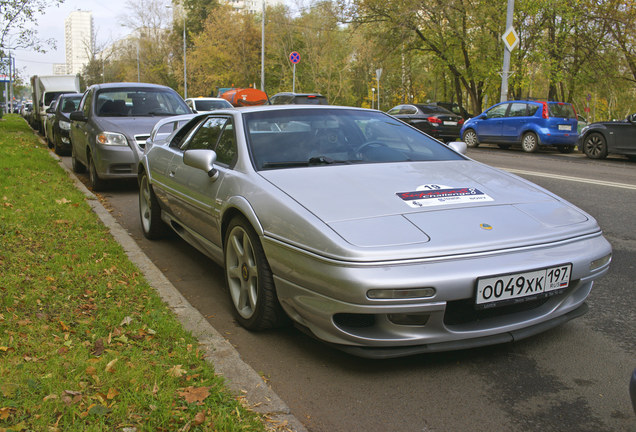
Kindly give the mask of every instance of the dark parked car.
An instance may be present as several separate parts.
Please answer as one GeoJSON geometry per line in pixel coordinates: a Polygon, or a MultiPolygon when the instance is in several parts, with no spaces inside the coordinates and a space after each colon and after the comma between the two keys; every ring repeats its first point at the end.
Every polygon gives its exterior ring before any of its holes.
{"type": "Polygon", "coordinates": [[[276,94],[270,98],[270,104],[274,105],[295,104],[327,105],[328,103],[326,97],[320,94],[314,93],[302,93],[282,92],[276,94]]]}
{"type": "Polygon", "coordinates": [[[45,122],[46,128],[46,137],[50,147],[54,149],[55,153],[59,155],[70,155],[71,151],[71,146],[69,134],[70,128],[70,113],[77,110],[83,94],[77,93],[67,93],[59,96],[56,100],[55,105],[52,104],[47,111],[47,118],[45,122]]]}
{"type": "Polygon", "coordinates": [[[604,158],[609,154],[619,154],[628,156],[631,160],[636,159],[636,114],[632,114],[622,121],[618,121],[598,122],[590,124],[582,129],[579,138],[579,149],[588,157],[594,159],[600,159],[604,158]]]}
{"type": "Polygon", "coordinates": [[[548,146],[553,146],[563,153],[569,153],[574,150],[577,142],[577,115],[572,104],[560,102],[525,100],[517,100],[498,103],[479,115],[466,121],[461,131],[462,137],[468,147],[476,147],[481,143],[489,143],[498,144],[500,148],[508,148],[514,145],[520,145],[524,152],[536,152],[541,145],[548,146]]]}
{"type": "Polygon", "coordinates": [[[71,152],[73,171],[81,172],[88,167],[90,183],[94,191],[104,189],[107,180],[114,179],[137,178],[137,165],[153,126],[162,118],[176,115],[192,113],[182,98],[171,88],[155,84],[137,83],[107,83],[94,85],[88,88],[82,98],[78,111],[71,112],[71,152]]]}
{"type": "Polygon", "coordinates": [[[387,113],[411,125],[433,137],[445,142],[456,140],[460,138],[460,130],[464,120],[462,117],[438,105],[408,104],[403,104],[392,108],[387,113]]]}

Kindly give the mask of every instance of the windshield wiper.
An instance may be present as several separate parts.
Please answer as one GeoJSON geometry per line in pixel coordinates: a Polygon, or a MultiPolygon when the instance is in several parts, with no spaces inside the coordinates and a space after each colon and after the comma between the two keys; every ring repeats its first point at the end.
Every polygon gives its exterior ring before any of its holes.
{"type": "Polygon", "coordinates": [[[340,164],[347,164],[351,163],[351,161],[345,160],[339,160],[333,159],[329,157],[321,155],[322,156],[319,156],[311,157],[308,162],[309,165],[319,165],[340,164]]]}

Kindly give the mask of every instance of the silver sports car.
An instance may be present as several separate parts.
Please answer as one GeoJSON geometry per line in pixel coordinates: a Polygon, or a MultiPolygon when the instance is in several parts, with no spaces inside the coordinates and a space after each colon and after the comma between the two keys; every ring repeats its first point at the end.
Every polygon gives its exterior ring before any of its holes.
{"type": "Polygon", "coordinates": [[[236,318],[246,328],[259,331],[291,321],[318,338],[355,355],[378,358],[475,347],[521,339],[546,330],[584,313],[593,281],[608,271],[612,250],[593,217],[551,193],[527,181],[464,157],[464,143],[445,145],[382,112],[356,108],[328,106],[264,106],[228,110],[186,118],[188,122],[147,145],[139,167],[141,225],[147,238],[159,238],[168,227],[223,266],[236,318]]]}

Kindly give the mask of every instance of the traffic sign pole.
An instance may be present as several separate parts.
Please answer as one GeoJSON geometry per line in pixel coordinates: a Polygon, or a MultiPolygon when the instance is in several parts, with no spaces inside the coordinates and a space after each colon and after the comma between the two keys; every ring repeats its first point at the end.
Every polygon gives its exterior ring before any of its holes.
{"type": "Polygon", "coordinates": [[[300,55],[298,52],[294,51],[294,52],[290,53],[289,58],[290,61],[293,65],[293,83],[292,92],[295,93],[296,65],[296,64],[300,62],[300,55]]]}
{"type": "MultiPolygon", "coordinates": [[[[508,101],[508,81],[510,64],[510,60],[511,48],[510,50],[506,47],[504,47],[504,54],[502,76],[502,80],[500,98],[500,102],[508,101]]],[[[514,0],[508,0],[507,8],[506,25],[506,29],[511,29],[513,20],[514,0]]]]}

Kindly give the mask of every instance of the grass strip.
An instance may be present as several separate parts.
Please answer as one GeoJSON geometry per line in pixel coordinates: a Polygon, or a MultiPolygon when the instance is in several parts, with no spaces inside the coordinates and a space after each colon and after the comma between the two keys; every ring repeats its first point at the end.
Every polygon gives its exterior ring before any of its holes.
{"type": "Polygon", "coordinates": [[[16,115],[6,115],[0,122],[0,431],[184,431],[265,431],[264,419],[245,407],[223,387],[223,379],[215,375],[213,366],[205,361],[196,340],[184,329],[104,227],[66,173],[50,155],[23,119],[16,115]]]}

